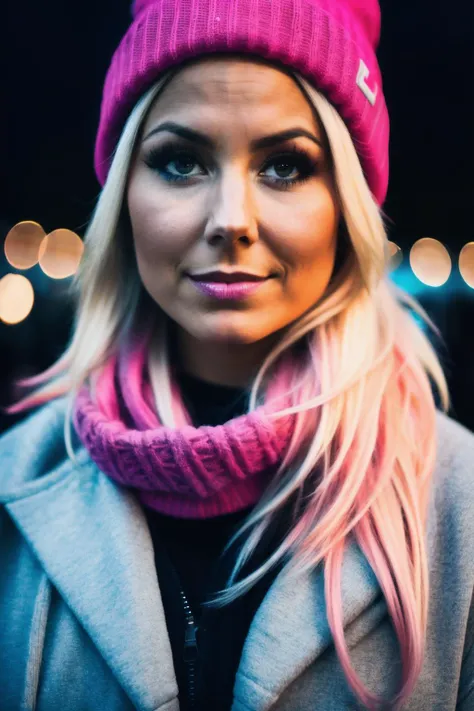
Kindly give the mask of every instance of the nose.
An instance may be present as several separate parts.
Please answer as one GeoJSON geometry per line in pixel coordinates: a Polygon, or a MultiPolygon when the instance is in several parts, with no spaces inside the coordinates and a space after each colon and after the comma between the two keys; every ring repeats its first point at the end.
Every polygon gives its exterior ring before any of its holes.
{"type": "Polygon", "coordinates": [[[240,170],[234,169],[222,173],[221,177],[216,183],[215,189],[210,199],[209,214],[205,231],[205,240],[212,245],[223,244],[230,245],[239,242],[249,245],[258,240],[258,223],[251,184],[247,176],[240,170]]]}

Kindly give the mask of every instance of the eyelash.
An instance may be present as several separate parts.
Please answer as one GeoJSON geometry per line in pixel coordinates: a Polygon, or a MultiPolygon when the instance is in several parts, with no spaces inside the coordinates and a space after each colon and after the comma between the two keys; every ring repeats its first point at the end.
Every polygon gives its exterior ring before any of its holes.
{"type": "MultiPolygon", "coordinates": [[[[299,148],[295,146],[290,150],[272,156],[265,164],[264,168],[286,160],[292,165],[297,168],[300,174],[299,178],[275,178],[271,179],[271,183],[286,190],[299,183],[303,183],[311,178],[317,171],[317,163],[309,157],[307,153],[299,148]]],[[[170,183],[187,183],[197,175],[188,176],[184,175],[180,176],[165,170],[166,166],[171,162],[177,160],[181,157],[190,158],[190,162],[199,163],[194,153],[190,150],[185,150],[168,146],[152,148],[144,160],[145,164],[151,169],[159,173],[164,180],[170,183]]]]}

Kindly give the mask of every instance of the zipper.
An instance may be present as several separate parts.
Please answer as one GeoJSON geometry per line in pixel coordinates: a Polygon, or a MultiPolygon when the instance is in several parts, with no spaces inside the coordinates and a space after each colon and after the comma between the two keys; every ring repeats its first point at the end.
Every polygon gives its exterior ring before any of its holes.
{"type": "Polygon", "coordinates": [[[185,637],[183,654],[183,658],[186,664],[187,672],[189,708],[196,709],[196,674],[198,655],[197,637],[196,635],[199,628],[196,624],[190,606],[183,590],[181,590],[181,595],[183,603],[186,620],[185,637]]]}

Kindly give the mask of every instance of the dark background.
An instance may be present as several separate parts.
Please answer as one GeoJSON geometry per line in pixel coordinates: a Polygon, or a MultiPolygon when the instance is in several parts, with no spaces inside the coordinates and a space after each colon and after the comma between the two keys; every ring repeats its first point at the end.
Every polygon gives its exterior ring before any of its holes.
{"type": "MultiPolygon", "coordinates": [[[[474,240],[472,213],[474,190],[474,7],[472,0],[441,2],[434,0],[386,0],[382,2],[383,26],[379,57],[384,78],[384,89],[391,118],[391,164],[389,194],[384,209],[390,221],[390,238],[402,247],[406,258],[393,277],[420,300],[441,329],[445,345],[440,347],[454,402],[451,415],[474,431],[474,291],[463,282],[457,270],[457,257],[464,243],[474,240]],[[411,274],[406,260],[409,248],[417,239],[429,236],[440,240],[448,247],[453,261],[453,273],[445,286],[437,289],[422,286],[411,274]]],[[[37,220],[47,232],[65,226],[83,236],[100,190],[93,171],[93,146],[98,123],[102,86],[109,61],[130,20],[129,2],[122,0],[101,0],[95,3],[24,0],[20,3],[7,3],[2,9],[3,36],[0,45],[2,64],[0,127],[0,237],[3,241],[11,227],[21,220],[37,220]]],[[[12,380],[21,375],[37,372],[51,364],[66,346],[72,321],[71,305],[67,297],[68,280],[51,281],[36,267],[25,273],[35,287],[36,303],[27,320],[11,327],[0,322],[0,405],[10,401],[12,380]]],[[[15,270],[6,261],[1,250],[0,277],[15,270]]],[[[0,416],[0,431],[12,425],[18,418],[0,416]]]]}

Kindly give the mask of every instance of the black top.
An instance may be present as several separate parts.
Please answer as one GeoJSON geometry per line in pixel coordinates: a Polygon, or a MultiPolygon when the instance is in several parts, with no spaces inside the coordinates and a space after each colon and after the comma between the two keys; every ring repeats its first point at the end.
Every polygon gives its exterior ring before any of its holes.
{"type": "MultiPolygon", "coordinates": [[[[232,703],[235,678],[245,640],[254,615],[270,586],[281,569],[281,565],[276,567],[247,593],[232,603],[220,608],[204,608],[200,605],[212,593],[224,589],[243,539],[239,539],[225,555],[221,556],[225,545],[247,516],[251,509],[210,519],[185,520],[163,515],[147,508],[146,513],[155,550],[155,560],[178,684],[181,711],[187,711],[191,708],[208,711],[229,711],[232,703]],[[185,593],[195,620],[199,627],[197,636],[198,650],[196,689],[197,702],[193,707],[189,705],[188,686],[188,669],[183,659],[184,637],[186,622],[181,590],[185,593]]],[[[211,384],[186,374],[181,374],[179,380],[185,402],[195,426],[221,424],[244,413],[246,409],[246,395],[243,389],[211,384]]],[[[280,541],[289,524],[287,517],[290,511],[287,507],[263,538],[254,554],[239,575],[239,580],[264,562],[280,541]]]]}

